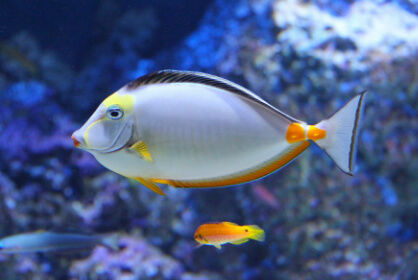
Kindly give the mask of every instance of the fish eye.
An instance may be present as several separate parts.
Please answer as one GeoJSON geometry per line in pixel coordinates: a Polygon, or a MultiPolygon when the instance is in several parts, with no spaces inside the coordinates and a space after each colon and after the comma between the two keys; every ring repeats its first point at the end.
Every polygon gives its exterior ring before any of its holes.
{"type": "Polygon", "coordinates": [[[121,108],[117,105],[111,105],[107,110],[107,115],[110,119],[117,120],[123,117],[123,112],[121,108]]]}

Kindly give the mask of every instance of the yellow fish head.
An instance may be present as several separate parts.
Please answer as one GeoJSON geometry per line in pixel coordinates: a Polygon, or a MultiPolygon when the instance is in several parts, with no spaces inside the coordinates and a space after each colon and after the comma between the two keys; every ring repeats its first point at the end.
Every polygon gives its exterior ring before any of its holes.
{"type": "Polygon", "coordinates": [[[128,94],[122,95],[114,93],[103,101],[97,109],[84,125],[73,133],[72,138],[75,146],[79,148],[92,152],[106,153],[118,150],[124,147],[131,138],[133,131],[133,120],[132,111],[134,103],[134,97],[128,94]]]}
{"type": "Polygon", "coordinates": [[[197,242],[201,244],[208,244],[209,242],[208,240],[203,237],[202,236],[200,233],[195,233],[194,237],[197,242]]]}

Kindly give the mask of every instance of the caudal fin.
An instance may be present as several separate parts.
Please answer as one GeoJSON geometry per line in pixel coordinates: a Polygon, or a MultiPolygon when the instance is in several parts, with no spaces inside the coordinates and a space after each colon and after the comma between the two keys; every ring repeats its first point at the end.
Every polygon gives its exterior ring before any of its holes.
{"type": "Polygon", "coordinates": [[[259,227],[260,226],[254,225],[248,225],[250,226],[246,226],[250,229],[250,235],[247,237],[261,242],[265,241],[265,234],[264,230],[259,227]]]}
{"type": "Polygon", "coordinates": [[[335,113],[330,118],[320,122],[315,127],[326,131],[326,137],[315,141],[333,160],[342,171],[350,175],[354,175],[355,167],[356,148],[360,122],[364,107],[364,100],[367,92],[363,92],[352,99],[343,107],[335,113]]]}

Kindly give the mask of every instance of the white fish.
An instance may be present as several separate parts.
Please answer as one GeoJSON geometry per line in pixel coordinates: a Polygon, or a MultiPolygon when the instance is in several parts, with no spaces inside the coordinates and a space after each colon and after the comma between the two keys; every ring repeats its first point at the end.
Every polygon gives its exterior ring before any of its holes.
{"type": "Polygon", "coordinates": [[[117,241],[118,237],[116,234],[108,235],[87,235],[67,233],[59,233],[43,231],[37,231],[35,232],[31,232],[13,235],[0,239],[0,253],[9,253],[7,254],[16,253],[41,252],[60,250],[90,249],[97,245],[102,245],[114,250],[118,249],[117,241]]]}
{"type": "Polygon", "coordinates": [[[334,161],[343,172],[352,175],[354,171],[357,136],[364,103],[365,92],[356,96],[331,117],[315,125],[310,125],[291,117],[275,108],[248,90],[227,80],[205,73],[168,70],[164,70],[143,76],[133,81],[105,99],[85,124],[72,135],[74,145],[91,153],[105,167],[124,176],[135,179],[159,194],[164,194],[156,183],[161,183],[183,188],[218,187],[240,184],[261,178],[281,168],[295,158],[309,146],[311,141],[317,143],[334,161]]]}

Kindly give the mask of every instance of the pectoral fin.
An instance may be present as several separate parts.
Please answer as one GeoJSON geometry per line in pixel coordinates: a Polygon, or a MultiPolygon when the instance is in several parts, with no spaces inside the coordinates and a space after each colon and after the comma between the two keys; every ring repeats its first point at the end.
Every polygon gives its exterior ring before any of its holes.
{"type": "Polygon", "coordinates": [[[242,238],[244,239],[240,239],[229,243],[236,245],[239,245],[248,241],[250,239],[246,238],[242,238]]]}
{"type": "Polygon", "coordinates": [[[197,249],[203,246],[203,244],[202,243],[198,243],[194,248],[195,249],[197,249]]]}
{"type": "Polygon", "coordinates": [[[148,162],[152,162],[153,160],[150,153],[149,154],[148,148],[145,142],[143,141],[139,141],[130,146],[129,149],[138,153],[144,160],[148,162]]]}
{"type": "Polygon", "coordinates": [[[144,178],[136,177],[137,178],[133,178],[151,190],[161,195],[165,196],[165,194],[156,184],[149,180],[144,178]]]}

